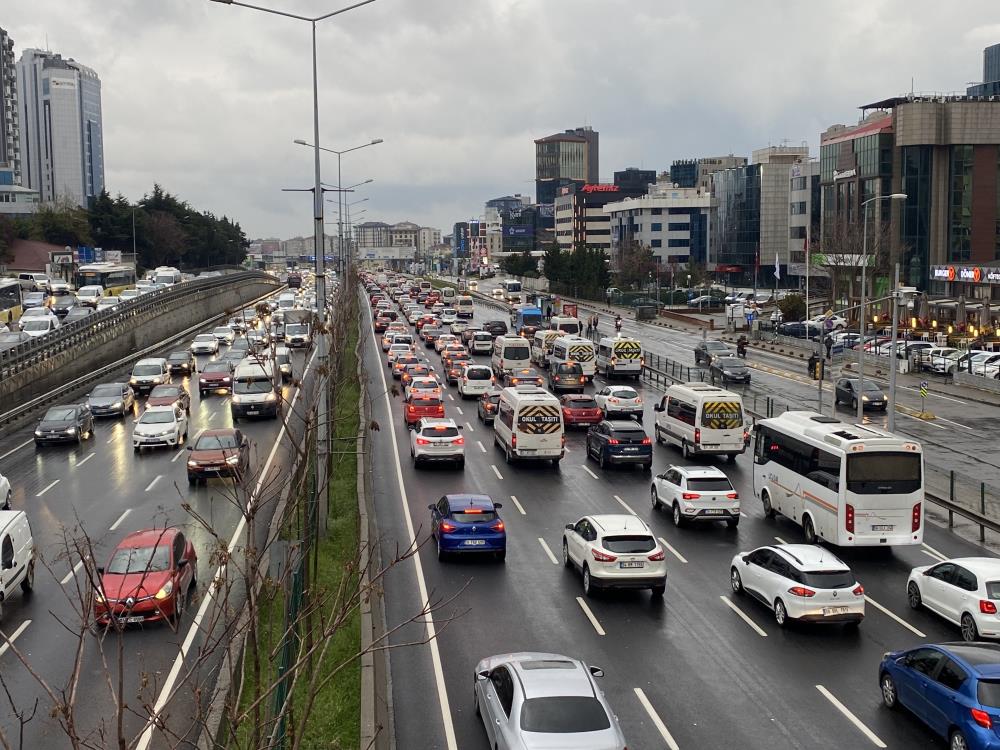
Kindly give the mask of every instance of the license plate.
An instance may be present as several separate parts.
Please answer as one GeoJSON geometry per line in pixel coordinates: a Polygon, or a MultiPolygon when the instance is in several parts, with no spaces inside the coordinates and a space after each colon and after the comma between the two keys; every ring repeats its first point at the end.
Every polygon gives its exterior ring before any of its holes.
{"type": "Polygon", "coordinates": [[[249,410],[248,409],[247,414],[252,416],[254,415],[258,415],[260,411],[256,410],[249,410]]]}
{"type": "Polygon", "coordinates": [[[870,528],[874,531],[891,531],[894,529],[894,525],[886,524],[875,524],[870,528]]]}
{"type": "Polygon", "coordinates": [[[528,455],[537,453],[537,449],[520,449],[518,452],[523,455],[528,455]]]}
{"type": "Polygon", "coordinates": [[[468,540],[464,540],[463,544],[467,546],[481,546],[486,544],[486,541],[481,539],[470,539],[468,540]]]}
{"type": "Polygon", "coordinates": [[[143,622],[145,618],[141,616],[131,616],[124,619],[126,624],[134,624],[143,622]]]}
{"type": "Polygon", "coordinates": [[[638,448],[632,447],[628,447],[623,450],[627,452],[633,453],[638,451],[638,448]]]}
{"type": "Polygon", "coordinates": [[[722,509],[717,509],[713,508],[711,509],[707,509],[703,512],[707,515],[722,515],[725,511],[722,509]]]}
{"type": "Polygon", "coordinates": [[[623,569],[636,568],[644,568],[644,562],[640,561],[624,561],[619,563],[619,567],[623,569]]]}
{"type": "Polygon", "coordinates": [[[823,607],[823,616],[830,616],[844,614],[848,613],[848,607],[844,606],[837,607],[823,607]]]}

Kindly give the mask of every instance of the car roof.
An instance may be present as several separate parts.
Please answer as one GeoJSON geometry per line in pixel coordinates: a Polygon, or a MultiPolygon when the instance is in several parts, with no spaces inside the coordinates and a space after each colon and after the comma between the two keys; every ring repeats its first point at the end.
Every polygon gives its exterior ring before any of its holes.
{"type": "Polygon", "coordinates": [[[511,666],[518,675],[526,699],[557,696],[576,696],[597,697],[588,672],[582,663],[564,656],[541,654],[510,661],[511,666]]]}
{"type": "Polygon", "coordinates": [[[179,530],[173,527],[168,527],[164,528],[146,529],[132,532],[124,537],[120,543],[116,546],[116,549],[127,547],[144,547],[169,545],[179,530]]]}
{"type": "Polygon", "coordinates": [[[638,392],[633,386],[621,385],[609,385],[606,387],[612,391],[612,392],[625,390],[634,391],[638,392]]]}
{"type": "Polygon", "coordinates": [[[672,465],[668,468],[674,469],[689,478],[729,478],[722,470],[717,467],[711,466],[684,466],[672,465]]]}
{"type": "Polygon", "coordinates": [[[948,642],[939,644],[930,644],[955,656],[967,666],[978,672],[980,676],[996,677],[1000,675],[1000,644],[980,642],[971,643],[963,642],[948,642]]]}
{"type": "Polygon", "coordinates": [[[606,424],[612,429],[616,431],[640,431],[644,432],[643,426],[632,419],[618,419],[614,420],[604,420],[605,425],[606,424]]]}
{"type": "Polygon", "coordinates": [[[449,507],[452,512],[466,508],[471,508],[485,510],[495,510],[492,498],[488,495],[482,494],[458,493],[444,495],[449,507]]]}
{"type": "Polygon", "coordinates": [[[791,562],[800,570],[805,572],[836,569],[845,570],[850,570],[849,566],[824,547],[818,545],[798,544],[780,544],[767,547],[780,552],[787,560],[791,562]]]}
{"type": "Polygon", "coordinates": [[[608,535],[624,533],[631,534],[642,534],[653,535],[644,521],[631,514],[598,514],[587,517],[599,528],[603,535],[608,535]]]}
{"type": "Polygon", "coordinates": [[[430,418],[424,417],[420,421],[424,427],[455,427],[457,430],[457,424],[454,419],[446,418],[430,418]]]}

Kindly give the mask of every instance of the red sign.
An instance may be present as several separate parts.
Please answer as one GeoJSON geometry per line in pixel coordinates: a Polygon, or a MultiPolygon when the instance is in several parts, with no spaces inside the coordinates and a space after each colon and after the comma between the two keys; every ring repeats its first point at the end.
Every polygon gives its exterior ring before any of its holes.
{"type": "Polygon", "coordinates": [[[586,184],[581,188],[581,192],[586,193],[609,192],[618,192],[620,188],[616,185],[610,184],[586,184]]]}
{"type": "Polygon", "coordinates": [[[570,317],[577,317],[578,313],[577,303],[566,303],[564,302],[561,307],[561,311],[563,316],[570,317]]]}
{"type": "Polygon", "coordinates": [[[982,278],[982,272],[981,268],[977,267],[973,269],[973,282],[977,283],[981,282],[982,278]]]}
{"type": "Polygon", "coordinates": [[[953,266],[949,266],[947,270],[948,281],[954,281],[956,274],[955,268],[953,266]]]}

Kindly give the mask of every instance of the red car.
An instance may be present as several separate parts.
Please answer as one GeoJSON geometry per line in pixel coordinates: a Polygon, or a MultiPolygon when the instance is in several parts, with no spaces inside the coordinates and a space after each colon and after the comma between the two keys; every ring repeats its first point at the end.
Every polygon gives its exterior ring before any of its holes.
{"type": "Polygon", "coordinates": [[[211,477],[232,477],[238,479],[245,474],[249,466],[250,454],[249,442],[239,429],[229,428],[204,430],[194,442],[188,445],[187,475],[189,484],[196,484],[199,480],[204,481],[211,477]]]}
{"type": "Polygon", "coordinates": [[[172,406],[176,405],[181,408],[188,414],[190,414],[190,396],[186,388],[180,384],[165,384],[156,386],[151,390],[146,403],[147,407],[154,406],[172,406]]]}
{"type": "Polygon", "coordinates": [[[118,544],[105,568],[97,568],[100,579],[99,589],[95,593],[94,615],[98,625],[128,625],[169,619],[176,624],[180,621],[191,589],[196,585],[197,556],[193,545],[179,528],[171,528],[140,530],[129,535],[118,544]]]}
{"type": "Polygon", "coordinates": [[[419,333],[425,325],[433,324],[436,316],[429,314],[428,315],[424,315],[418,318],[415,324],[415,328],[419,333]]]}
{"type": "Polygon", "coordinates": [[[207,393],[223,389],[232,392],[232,381],[234,370],[233,363],[229,361],[210,361],[203,365],[199,374],[199,392],[202,397],[207,393]]]}
{"type": "Polygon", "coordinates": [[[440,397],[434,397],[427,395],[419,395],[410,399],[404,406],[404,422],[409,430],[421,419],[426,417],[435,418],[445,418],[445,412],[443,402],[440,397]]]}
{"type": "Polygon", "coordinates": [[[575,425],[589,426],[599,423],[604,419],[602,410],[592,396],[588,395],[576,394],[572,395],[565,395],[560,398],[565,426],[568,428],[575,425]]]}

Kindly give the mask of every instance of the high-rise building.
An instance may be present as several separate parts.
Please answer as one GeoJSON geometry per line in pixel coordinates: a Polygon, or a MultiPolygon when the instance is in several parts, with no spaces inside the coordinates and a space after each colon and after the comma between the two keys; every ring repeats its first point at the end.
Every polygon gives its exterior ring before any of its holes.
{"type": "Polygon", "coordinates": [[[422,254],[428,252],[436,246],[442,244],[441,230],[433,227],[420,227],[416,236],[416,244],[417,252],[422,254]]]}
{"type": "Polygon", "coordinates": [[[66,197],[82,206],[86,206],[102,192],[105,184],[101,92],[101,82],[95,71],[71,59],[63,59],[58,53],[26,48],[18,62],[18,80],[20,88],[20,116],[22,132],[22,184],[39,191],[44,202],[66,197]]]}
{"type": "Polygon", "coordinates": [[[585,126],[535,140],[536,154],[536,203],[549,205],[553,204],[560,188],[572,183],[582,184],[589,183],[595,184],[599,182],[599,133],[588,126],[585,126]]]}
{"type": "Polygon", "coordinates": [[[604,209],[607,204],[620,201],[627,198],[645,195],[650,186],[647,182],[639,186],[633,178],[633,185],[624,187],[617,184],[599,183],[595,184],[587,183],[582,186],[572,184],[561,188],[554,205],[555,237],[556,243],[564,250],[569,251],[579,244],[589,247],[603,249],[610,257],[612,248],[611,217],[604,209]]]}
{"type": "Polygon", "coordinates": [[[730,155],[718,157],[704,157],[696,159],[677,160],[672,163],[670,170],[670,180],[679,187],[696,187],[706,191],[711,189],[711,175],[721,170],[746,166],[747,162],[746,157],[730,155]]]}
{"type": "Polygon", "coordinates": [[[13,49],[14,45],[13,41],[4,29],[0,28],[0,165],[8,166],[14,185],[21,185],[21,139],[17,74],[13,49]]]}
{"type": "Polygon", "coordinates": [[[649,186],[657,182],[657,174],[655,170],[646,170],[633,167],[629,167],[624,170],[614,172],[613,183],[622,190],[644,193],[648,190],[649,186]]]}
{"type": "Polygon", "coordinates": [[[1000,95],[1000,43],[985,48],[984,53],[983,81],[967,88],[967,96],[995,96],[1000,95]]]}

